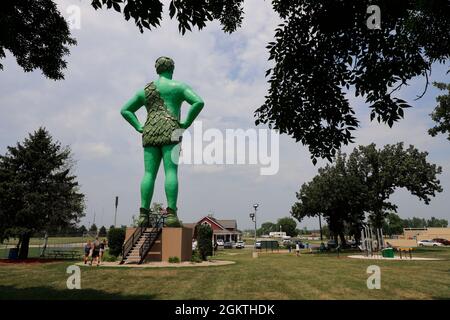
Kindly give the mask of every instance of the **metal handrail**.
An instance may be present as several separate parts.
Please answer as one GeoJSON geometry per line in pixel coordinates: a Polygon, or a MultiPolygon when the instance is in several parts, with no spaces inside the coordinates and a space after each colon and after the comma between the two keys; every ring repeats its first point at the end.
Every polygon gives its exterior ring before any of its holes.
{"type": "Polygon", "coordinates": [[[135,243],[140,237],[142,235],[143,231],[145,228],[141,226],[138,226],[134,231],[133,233],[123,245],[122,248],[122,260],[119,264],[123,264],[128,254],[132,249],[135,243]]]}
{"type": "Polygon", "coordinates": [[[146,228],[148,227],[149,223],[149,219],[145,221],[135,229],[133,233],[123,245],[122,248],[122,259],[120,263],[122,265],[125,261],[127,256],[132,249],[134,245],[139,239],[146,228]]]}
{"type": "Polygon", "coordinates": [[[138,264],[142,264],[151,248],[157,239],[161,231],[164,224],[165,215],[160,214],[155,224],[150,232],[150,237],[146,238],[144,242],[140,248],[139,251],[140,260],[138,264]]]}

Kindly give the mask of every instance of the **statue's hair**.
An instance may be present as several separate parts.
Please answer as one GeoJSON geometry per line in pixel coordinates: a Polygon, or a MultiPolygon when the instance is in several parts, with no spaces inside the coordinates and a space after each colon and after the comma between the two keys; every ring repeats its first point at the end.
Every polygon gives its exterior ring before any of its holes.
{"type": "Polygon", "coordinates": [[[156,70],[157,74],[161,74],[162,72],[169,71],[173,71],[174,69],[174,63],[173,59],[170,58],[165,56],[161,56],[156,60],[155,65],[156,70]]]}

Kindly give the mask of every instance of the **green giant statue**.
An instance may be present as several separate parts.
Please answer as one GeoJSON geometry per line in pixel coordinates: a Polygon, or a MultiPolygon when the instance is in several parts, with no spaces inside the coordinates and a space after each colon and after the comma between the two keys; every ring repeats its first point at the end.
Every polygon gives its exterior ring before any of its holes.
{"type": "Polygon", "coordinates": [[[142,142],[144,149],[144,161],[145,173],[141,182],[141,205],[139,219],[139,224],[147,219],[150,213],[149,209],[153,194],[156,177],[162,158],[165,174],[165,191],[168,205],[166,222],[166,226],[180,226],[177,214],[178,180],[178,158],[180,150],[180,138],[173,134],[181,129],[187,129],[199,114],[204,105],[203,100],[187,85],[181,82],[172,80],[174,69],[174,61],[168,57],[161,57],[156,60],[155,67],[159,78],[147,84],[144,88],[139,90],[121,109],[121,114],[142,136],[142,142]],[[134,113],[144,105],[147,109],[147,119],[143,127],[134,113]],[[184,100],[191,105],[184,120],[180,122],[180,109],[184,100]]]}

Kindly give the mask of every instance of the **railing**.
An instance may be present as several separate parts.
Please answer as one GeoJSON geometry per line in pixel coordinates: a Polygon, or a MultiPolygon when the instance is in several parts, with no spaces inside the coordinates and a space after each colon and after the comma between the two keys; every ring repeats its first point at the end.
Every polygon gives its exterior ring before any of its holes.
{"type": "Polygon", "coordinates": [[[122,248],[122,259],[120,263],[121,265],[125,262],[127,256],[132,249],[137,240],[141,237],[142,234],[146,227],[144,226],[138,226],[134,231],[133,233],[124,244],[122,248]]]}
{"type": "Polygon", "coordinates": [[[147,237],[139,250],[139,254],[140,258],[139,264],[142,264],[151,248],[157,239],[161,231],[164,224],[165,215],[161,214],[157,218],[155,223],[152,228],[152,229],[148,238],[147,237]]]}

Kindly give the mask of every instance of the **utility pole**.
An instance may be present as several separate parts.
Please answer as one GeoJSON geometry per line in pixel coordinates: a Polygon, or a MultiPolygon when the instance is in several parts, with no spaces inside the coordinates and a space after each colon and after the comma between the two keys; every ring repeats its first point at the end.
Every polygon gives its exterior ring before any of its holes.
{"type": "Polygon", "coordinates": [[[118,201],[119,197],[117,195],[115,198],[115,212],[114,223],[114,227],[116,227],[117,211],[118,205],[118,201]]]}

